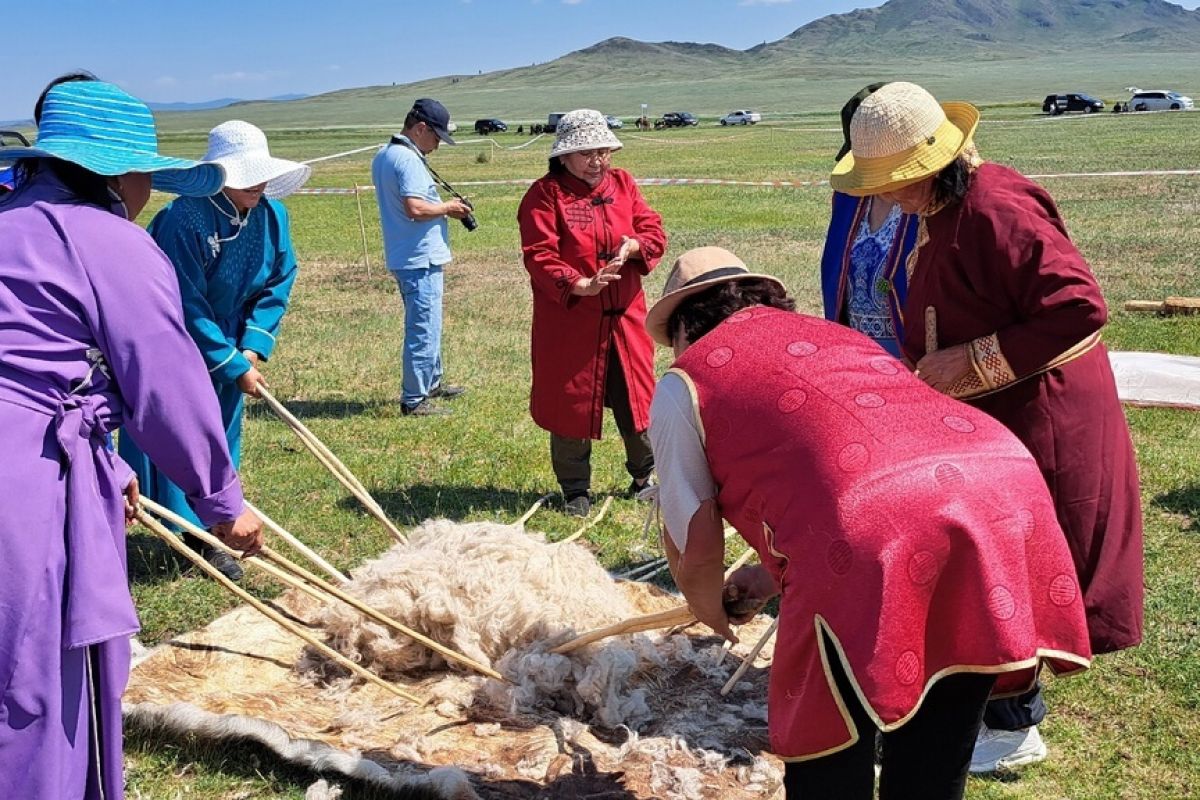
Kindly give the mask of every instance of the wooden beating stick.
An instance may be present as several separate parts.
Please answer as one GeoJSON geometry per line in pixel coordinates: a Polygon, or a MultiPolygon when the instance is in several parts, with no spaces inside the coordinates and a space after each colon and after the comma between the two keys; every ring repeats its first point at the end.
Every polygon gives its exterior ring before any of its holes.
{"type": "Polygon", "coordinates": [[[563,654],[612,636],[664,628],[694,620],[694,615],[686,604],[665,611],[631,618],[584,634],[550,650],[551,653],[563,654]]]}
{"type": "MultiPolygon", "coordinates": [[[[331,584],[264,545],[259,555],[271,560],[284,569],[324,591],[329,596],[317,598],[326,603],[331,597],[353,607],[361,613],[395,630],[447,658],[491,678],[507,682],[503,675],[492,669],[425,636],[350,595],[340,588],[331,584]]],[[[140,499],[146,509],[163,518],[186,529],[189,533],[210,545],[236,555],[234,551],[214,536],[166,508],[144,497],[140,499]]],[[[260,561],[258,555],[241,559],[245,562],[259,566],[271,566],[260,561]]]]}
{"type": "Polygon", "coordinates": [[[740,679],[751,666],[763,648],[775,633],[780,619],[775,618],[767,630],[754,646],[738,668],[720,691],[721,696],[728,695],[740,679]]]}
{"type": "Polygon", "coordinates": [[[297,418],[260,383],[258,387],[258,394],[268,407],[288,425],[301,441],[334,476],[343,486],[349,490],[388,531],[398,542],[407,543],[407,538],[384,512],[382,508],[350,470],[297,418]]]}
{"type": "Polygon", "coordinates": [[[237,585],[185,544],[143,508],[138,508],[135,512],[137,520],[155,535],[193,563],[219,584],[281,627],[304,641],[335,662],[362,678],[394,694],[418,705],[422,705],[424,701],[386,681],[352,661],[323,643],[319,639],[262,602],[237,585]]]}
{"type": "Polygon", "coordinates": [[[245,506],[259,517],[267,527],[305,557],[313,564],[318,567],[335,580],[341,583],[347,583],[350,579],[312,550],[259,509],[246,501],[245,506]]]}
{"type": "MultiPolygon", "coordinates": [[[[686,627],[696,622],[696,619],[686,604],[667,611],[632,618],[601,628],[593,630],[552,649],[551,653],[561,654],[612,636],[680,626],[686,627]]],[[[725,572],[726,580],[736,570],[747,562],[757,552],[752,548],[748,548],[725,572]]]]}

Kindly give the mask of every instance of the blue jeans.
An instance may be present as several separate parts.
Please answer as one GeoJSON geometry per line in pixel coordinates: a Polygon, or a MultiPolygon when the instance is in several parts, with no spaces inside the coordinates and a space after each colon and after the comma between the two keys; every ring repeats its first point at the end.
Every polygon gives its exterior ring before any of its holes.
{"type": "Polygon", "coordinates": [[[442,266],[432,266],[426,269],[413,269],[393,272],[403,299],[405,310],[405,329],[403,351],[403,372],[401,402],[410,408],[421,402],[440,384],[442,376],[441,350],[442,318],[442,306],[444,283],[442,266]]]}

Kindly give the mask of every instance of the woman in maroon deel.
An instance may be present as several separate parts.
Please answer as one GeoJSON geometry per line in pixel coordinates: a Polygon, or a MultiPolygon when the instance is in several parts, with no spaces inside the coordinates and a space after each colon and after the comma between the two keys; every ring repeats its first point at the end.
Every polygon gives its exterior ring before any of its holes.
{"type": "Polygon", "coordinates": [[[874,732],[884,732],[880,798],[961,799],[979,723],[989,694],[1027,691],[1043,664],[1063,673],[1085,668],[1090,658],[1082,598],[1074,567],[1038,466],[1017,438],[991,417],[930,388],[868,337],[837,324],[794,312],[791,298],[775,278],[752,273],[729,251],[708,246],[687,252],[675,264],[661,299],[648,313],[647,328],[658,343],[674,347],[677,359],[655,389],[650,432],[655,452],[668,555],[675,579],[697,618],[731,640],[729,599],[760,603],[781,592],[778,635],[769,682],[769,724],[772,749],[788,763],[784,782],[791,797],[868,800],[874,796],[874,732]],[[724,586],[722,516],[757,550],[763,566],[742,569],[724,586]]]}
{"type": "Polygon", "coordinates": [[[551,461],[570,514],[586,515],[589,509],[591,440],[600,438],[604,406],[610,407],[626,447],[626,466],[632,478],[630,495],[645,487],[654,465],[647,435],[649,405],[654,385],[653,344],[642,326],[647,312],[641,279],[655,267],[667,248],[660,216],[647,205],[631,175],[611,166],[611,153],[622,146],[598,111],[583,109],[565,114],[558,123],[548,174],[532,185],[520,204],[518,215],[524,261],[533,290],[531,414],[535,423],[551,433],[551,461]]]}
{"type": "MultiPolygon", "coordinates": [[[[909,260],[902,351],[923,381],[942,392],[970,403],[1007,426],[1033,454],[1047,483],[1079,577],[1093,652],[1105,653],[1138,645],[1143,635],[1143,535],[1136,459],[1106,350],[1099,337],[1108,312],[1095,276],[1069,237],[1062,216],[1046,191],[1007,166],[981,162],[969,143],[980,113],[967,103],[939,103],[918,85],[900,82],[886,85],[862,102],[850,124],[851,151],[835,168],[830,180],[835,189],[853,195],[880,195],[919,217],[916,250],[909,260]]],[[[973,772],[1044,759],[1046,750],[1034,725],[1045,712],[1039,695],[989,708],[986,724],[1004,733],[982,739],[973,772]],[[1015,749],[1011,757],[999,745],[1007,738],[1015,749]]]]}

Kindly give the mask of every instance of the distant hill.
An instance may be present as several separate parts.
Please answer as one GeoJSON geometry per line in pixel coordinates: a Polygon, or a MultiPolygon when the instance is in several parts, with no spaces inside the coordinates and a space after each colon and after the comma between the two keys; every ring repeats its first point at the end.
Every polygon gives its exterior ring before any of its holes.
{"type": "MultiPolygon", "coordinates": [[[[865,83],[885,79],[915,79],[939,95],[981,102],[1033,102],[1051,91],[1088,91],[1111,100],[1128,99],[1125,85],[1162,86],[1200,95],[1200,11],[1189,11],[1165,0],[891,0],[882,6],[821,18],[779,39],[743,51],[712,44],[670,42],[650,43],[617,36],[547,62],[477,75],[451,75],[409,84],[354,88],[284,103],[241,103],[236,114],[266,127],[364,126],[396,127],[414,98],[431,95],[444,101],[458,122],[493,116],[516,122],[544,121],[548,112],[588,106],[632,120],[645,102],[654,116],[669,110],[688,110],[712,118],[735,108],[748,107],[772,115],[832,110],[865,83]]],[[[228,109],[164,114],[164,129],[201,130],[228,118],[228,109]]]]}
{"type": "Polygon", "coordinates": [[[148,102],[147,105],[154,111],[190,111],[213,110],[241,104],[245,104],[265,102],[284,102],[303,99],[310,95],[293,93],[270,97],[260,100],[247,100],[239,98],[223,98],[206,101],[190,102],[172,102],[162,103],[148,102]]]}
{"type": "Polygon", "coordinates": [[[936,52],[945,57],[1002,57],[1010,55],[1072,50],[1087,46],[1108,51],[1180,46],[1197,51],[1200,40],[1200,11],[1190,11],[1164,0],[892,0],[879,7],[830,16],[812,22],[780,40],[751,50],[763,58],[798,52],[838,58],[868,54],[923,57],[936,52]]]}

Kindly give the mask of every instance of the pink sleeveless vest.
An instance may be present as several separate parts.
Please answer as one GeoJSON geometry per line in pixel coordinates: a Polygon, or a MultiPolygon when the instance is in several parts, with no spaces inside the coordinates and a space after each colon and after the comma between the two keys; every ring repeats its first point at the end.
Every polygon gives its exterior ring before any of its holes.
{"type": "Polygon", "coordinates": [[[737,313],[692,345],[673,366],[691,385],[722,513],[754,548],[784,589],[769,692],[771,748],[780,756],[798,760],[829,754],[857,742],[830,675],[829,663],[839,658],[877,725],[888,731],[914,715],[929,685],[945,675],[965,671],[997,674],[996,693],[1025,690],[1045,660],[1058,672],[1076,671],[1089,663],[1088,638],[1074,568],[1047,489],[1034,460],[1015,437],[989,416],[932,390],[867,337],[823,319],[756,306],[737,313]],[[835,641],[835,652],[824,652],[822,629],[835,641]]]}

